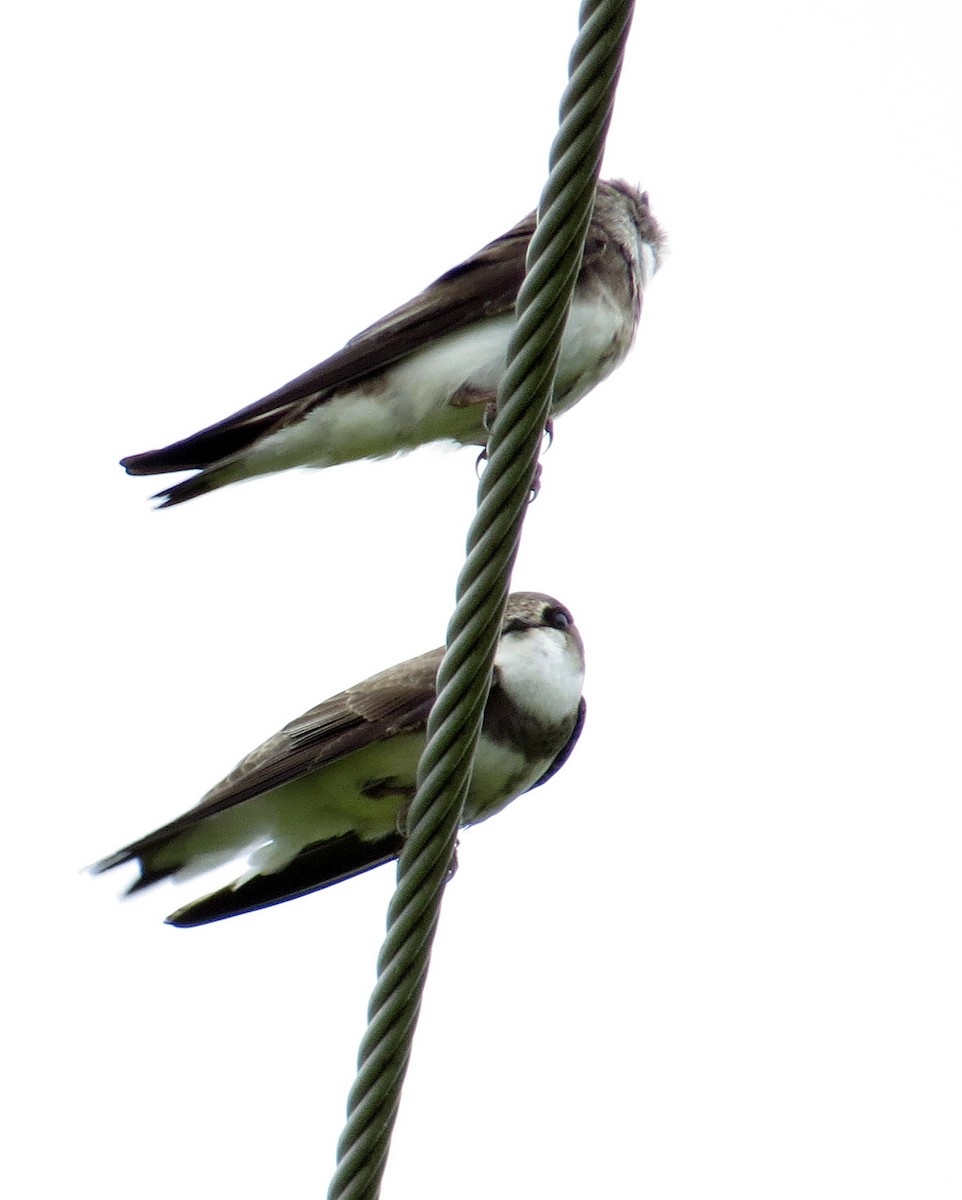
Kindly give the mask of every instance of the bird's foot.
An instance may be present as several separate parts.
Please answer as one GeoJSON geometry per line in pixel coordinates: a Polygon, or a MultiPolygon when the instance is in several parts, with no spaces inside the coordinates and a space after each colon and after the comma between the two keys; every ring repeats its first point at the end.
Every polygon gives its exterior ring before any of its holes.
{"type": "Polygon", "coordinates": [[[530,488],[527,502],[530,504],[535,500],[539,493],[541,488],[541,478],[542,466],[540,462],[536,464],[534,475],[530,488]]]}
{"type": "MultiPolygon", "coordinates": [[[[529,493],[528,504],[537,497],[541,487],[541,477],[542,467],[540,461],[536,466],[529,493]]],[[[475,466],[477,478],[481,477],[483,464],[487,462],[488,458],[488,452],[486,446],[479,454],[476,460],[475,466]]]]}

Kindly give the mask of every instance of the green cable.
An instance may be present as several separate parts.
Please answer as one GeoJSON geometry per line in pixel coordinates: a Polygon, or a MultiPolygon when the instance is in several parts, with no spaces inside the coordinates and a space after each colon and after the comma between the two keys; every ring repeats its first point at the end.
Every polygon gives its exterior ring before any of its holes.
{"type": "Polygon", "coordinates": [[[633,0],[584,0],[569,65],[569,80],[560,107],[560,126],[549,155],[549,172],[516,306],[516,322],[478,494],[478,508],[467,537],[467,558],[457,583],[457,604],[448,629],[447,650],[438,675],[438,697],[428,721],[428,740],[418,769],[418,790],[408,814],[408,836],[398,863],[398,882],[388,910],[387,933],[378,960],[378,977],[368,1006],[369,1025],[360,1045],[357,1077],[348,1098],[348,1118],[338,1145],[338,1164],[329,1189],[328,1200],[377,1200],[411,1048],[443,892],[452,860],[491,677],[495,651],[527,504],[536,478],[538,454],[547,420],[562,336],[584,248],[605,141],[633,9],[633,0]]]}

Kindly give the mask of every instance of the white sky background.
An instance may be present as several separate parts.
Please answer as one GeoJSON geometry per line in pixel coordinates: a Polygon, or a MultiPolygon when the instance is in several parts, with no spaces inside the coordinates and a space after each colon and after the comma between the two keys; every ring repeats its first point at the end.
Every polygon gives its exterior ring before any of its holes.
{"type": "MultiPolygon", "coordinates": [[[[957,1197],[962,1191],[962,1055],[959,540],[962,11],[956,3],[640,4],[603,170],[644,184],[672,242],[629,363],[558,425],[515,575],[515,586],[551,591],[573,609],[587,643],[589,721],[577,753],[557,780],[462,839],[461,869],[448,895],[384,1190],[385,1200],[437,1197],[957,1197]]],[[[8,682],[5,1080],[13,1099],[5,1166],[19,1197],[319,1197],[328,1185],[394,875],[390,869],[271,911],[187,933],[161,924],[185,896],[169,888],[122,906],[116,876],[91,881],[78,868],[183,811],[257,742],[325,695],[442,640],[475,496],[474,453],[431,450],[388,463],[275,476],[157,514],[146,501],[157,481],[127,479],[115,460],[187,434],[284,383],[518,219],[539,195],[576,20],[576,3],[227,5],[195,2],[156,8],[118,4],[21,6],[3,36],[5,368],[8,682]]]]}

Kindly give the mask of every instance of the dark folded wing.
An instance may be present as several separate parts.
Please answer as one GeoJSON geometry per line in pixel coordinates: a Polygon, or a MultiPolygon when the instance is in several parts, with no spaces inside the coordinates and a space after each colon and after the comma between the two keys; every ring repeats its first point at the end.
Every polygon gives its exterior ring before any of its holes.
{"type": "Polygon", "coordinates": [[[324,399],[332,390],[359,381],[419,349],[432,340],[466,326],[479,319],[512,311],[524,276],[526,250],[536,223],[531,213],[514,228],[441,277],[413,299],[351,339],[342,350],[260,400],[189,437],[164,448],[124,458],[122,463],[130,474],[150,474],[201,468],[239,451],[272,428],[296,418],[324,399]]]}
{"type": "Polygon", "coordinates": [[[373,841],[364,841],[351,833],[306,847],[280,871],[254,877],[237,886],[229,885],[182,907],[167,918],[167,923],[181,928],[193,927],[264,908],[317,891],[381,865],[397,857],[403,845],[403,837],[398,833],[373,841]]]}
{"type": "Polygon", "coordinates": [[[575,725],[569,738],[565,745],[545,772],[532,786],[529,791],[544,784],[557,773],[566,762],[581,734],[584,725],[586,712],[586,703],[583,696],[580,701],[575,725]]]}
{"type": "Polygon", "coordinates": [[[296,719],[246,757],[192,809],[170,823],[95,864],[92,869],[96,874],[149,853],[207,818],[299,778],[367,746],[400,733],[423,731],[435,696],[435,682],[443,651],[439,648],[387,670],[326,701],[296,719]]]}

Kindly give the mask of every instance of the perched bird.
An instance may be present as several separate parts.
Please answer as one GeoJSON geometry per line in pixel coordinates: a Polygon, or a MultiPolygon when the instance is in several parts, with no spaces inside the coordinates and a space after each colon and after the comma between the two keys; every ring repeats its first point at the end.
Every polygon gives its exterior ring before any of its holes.
{"type": "MultiPolygon", "coordinates": [[[[199,473],[157,494],[165,508],[237,481],[298,466],[321,468],[364,458],[382,458],[434,441],[481,445],[486,441],[485,416],[496,400],[535,217],[532,212],[508,232],[435,281],[419,295],[350,340],[343,349],[269,395],[221,421],[167,447],[123,458],[122,464],[132,476],[195,470],[199,473]]],[[[643,291],[659,266],[664,240],[644,195],[623,181],[599,182],[582,264],[561,349],[551,416],[565,412],[621,363],[632,345],[640,315],[643,291]]]]}
{"type": "MultiPolygon", "coordinates": [[[[137,859],[141,870],[128,895],[168,877],[189,878],[249,852],[248,866],[233,883],[183,907],[167,919],[178,927],[194,926],[262,908],[321,889],[396,858],[403,846],[406,812],[415,792],[415,777],[443,650],[436,649],[382,672],[316,706],[250,753],[189,812],[98,862],[90,869],[96,874],[137,859]]],[[[569,611],[552,597],[523,591],[508,598],[462,825],[476,824],[501,810],[519,795],[545,782],[564,764],[580,734],[585,714],[583,644],[569,611]]]]}

